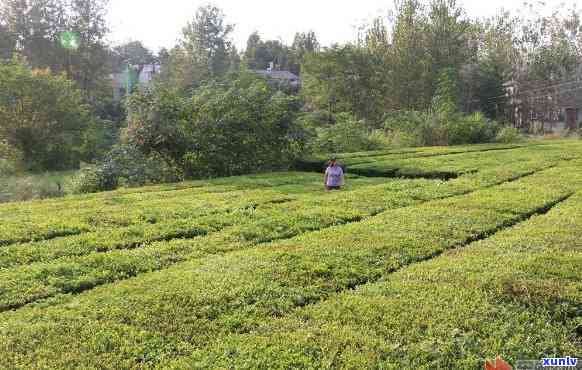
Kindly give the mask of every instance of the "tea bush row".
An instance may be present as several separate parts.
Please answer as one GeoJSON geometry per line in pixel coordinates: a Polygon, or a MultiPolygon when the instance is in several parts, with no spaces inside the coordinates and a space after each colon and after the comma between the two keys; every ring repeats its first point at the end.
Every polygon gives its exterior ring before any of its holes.
{"type": "Polygon", "coordinates": [[[579,252],[582,238],[582,193],[578,193],[546,215],[542,215],[460,250],[453,251],[426,263],[414,265],[393,274],[384,281],[366,286],[359,290],[340,294],[324,302],[298,310],[290,317],[267,321],[252,332],[222,336],[208,343],[187,359],[163,364],[164,368],[246,368],[250,367],[273,368],[303,367],[308,368],[384,368],[388,369],[481,368],[486,360],[500,356],[513,365],[520,360],[539,360],[546,357],[580,356],[581,351],[580,340],[580,311],[582,299],[582,257],[579,252]]]}
{"type": "MultiPolygon", "coordinates": [[[[336,347],[324,348],[318,354],[303,342],[299,347],[284,343],[270,342],[273,348],[285,348],[282,355],[270,357],[268,350],[253,353],[252,349],[264,344],[260,337],[254,343],[252,335],[265,326],[274,326],[282,319],[304,312],[301,307],[334,302],[344,296],[337,293],[386,278],[394,271],[489,235],[546,209],[566,198],[582,185],[582,178],[572,166],[551,169],[520,180],[469,194],[385,212],[365,221],[306,234],[293,239],[248,250],[190,260],[164,271],[144,275],[74,297],[60,297],[40,305],[2,314],[3,324],[0,328],[0,365],[8,367],[90,367],[123,368],[165,365],[174,358],[194,356],[187,364],[196,367],[241,358],[240,367],[259,367],[269,359],[287,367],[304,364],[292,362],[295,357],[300,360],[310,356],[328,359],[320,354],[336,349],[339,356],[342,345],[357,355],[357,344],[349,348],[350,341],[359,338],[347,330],[349,321],[340,323],[350,335],[336,347]],[[233,339],[236,344],[224,351],[212,352],[219,341],[227,345],[233,339]],[[232,335],[242,335],[240,343],[232,335]],[[247,336],[251,345],[245,347],[247,336]],[[251,354],[244,358],[245,350],[251,354]]],[[[447,306],[439,305],[431,316],[424,315],[417,303],[417,318],[440,318],[447,306]]],[[[349,309],[331,311],[330,318],[350,314],[349,309]]],[[[403,320],[396,330],[404,336],[408,329],[403,320]]],[[[379,333],[391,327],[378,325],[374,327],[379,333]]],[[[439,345],[429,341],[424,345],[429,350],[439,345]]],[[[429,293],[438,298],[438,289],[432,289],[429,293]]],[[[428,327],[418,335],[431,335],[428,327]]],[[[364,359],[355,357],[348,365],[364,359]]],[[[449,298],[465,299],[459,294],[449,298]]],[[[367,318],[364,311],[358,317],[367,318]]]]}

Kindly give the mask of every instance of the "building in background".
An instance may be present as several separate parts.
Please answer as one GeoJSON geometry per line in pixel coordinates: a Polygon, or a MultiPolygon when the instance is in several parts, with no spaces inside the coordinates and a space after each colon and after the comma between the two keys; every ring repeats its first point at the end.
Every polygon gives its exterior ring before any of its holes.
{"type": "Polygon", "coordinates": [[[113,93],[114,99],[117,101],[121,100],[129,92],[133,91],[141,86],[148,86],[151,82],[160,71],[160,64],[148,64],[150,65],[137,66],[127,65],[124,71],[112,75],[113,93]]]}
{"type": "Polygon", "coordinates": [[[298,92],[300,88],[301,84],[300,77],[289,71],[280,70],[271,61],[269,68],[265,70],[254,70],[255,73],[266,78],[271,84],[278,88],[298,92]]]}
{"type": "Polygon", "coordinates": [[[557,82],[537,81],[510,81],[504,84],[506,93],[507,118],[511,120],[515,127],[534,133],[563,132],[569,130],[576,130],[582,127],[582,72],[570,80],[557,82]]]}

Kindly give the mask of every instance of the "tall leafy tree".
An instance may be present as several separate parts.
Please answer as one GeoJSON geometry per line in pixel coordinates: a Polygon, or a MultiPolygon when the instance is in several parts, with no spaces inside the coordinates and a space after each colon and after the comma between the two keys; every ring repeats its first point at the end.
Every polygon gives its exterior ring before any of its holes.
{"type": "Polygon", "coordinates": [[[459,72],[463,65],[475,61],[476,51],[471,42],[471,29],[472,25],[466,17],[464,10],[458,5],[456,0],[433,0],[430,4],[426,25],[425,37],[426,41],[426,49],[428,56],[429,78],[428,82],[430,86],[430,94],[433,95],[436,91],[438,83],[443,71],[452,69],[459,72]]]}
{"type": "Polygon", "coordinates": [[[289,68],[293,73],[300,74],[301,70],[301,66],[305,59],[307,55],[311,53],[315,53],[320,51],[320,44],[314,31],[310,31],[306,33],[296,33],[294,39],[291,49],[292,54],[290,63],[289,68]]]}
{"type": "Polygon", "coordinates": [[[244,62],[247,67],[252,70],[262,69],[265,65],[263,61],[259,58],[259,50],[262,46],[262,41],[259,33],[255,30],[249,37],[247,41],[246,49],[244,53],[244,62]]]}
{"type": "Polygon", "coordinates": [[[106,22],[106,13],[108,0],[4,0],[0,6],[0,22],[12,38],[15,52],[26,57],[27,63],[33,68],[48,68],[55,73],[66,72],[68,77],[75,80],[89,97],[95,96],[95,92],[102,84],[104,77],[108,75],[109,53],[105,40],[108,30],[106,22]]]}
{"type": "Polygon", "coordinates": [[[386,66],[390,72],[391,93],[389,99],[389,106],[395,109],[413,109],[421,110],[426,108],[429,104],[432,96],[427,78],[430,68],[425,45],[426,41],[426,28],[427,20],[423,12],[424,8],[419,0],[404,0],[396,10],[396,14],[392,32],[392,45],[389,64],[386,66]]]}
{"type": "Polygon", "coordinates": [[[238,53],[234,50],[230,36],[234,27],[226,22],[224,13],[218,8],[211,5],[199,7],[193,19],[183,30],[181,42],[162,57],[162,79],[171,85],[184,91],[201,86],[204,82],[224,77],[237,63],[238,53]]]}
{"type": "Polygon", "coordinates": [[[54,70],[61,71],[63,66],[63,51],[59,46],[59,35],[66,30],[67,13],[65,8],[67,4],[62,0],[6,0],[0,4],[0,15],[8,33],[14,38],[15,51],[24,56],[33,68],[43,68],[48,67],[54,70]]]}
{"type": "Polygon", "coordinates": [[[319,53],[308,54],[303,65],[302,77],[303,83],[302,93],[307,103],[315,109],[327,111],[331,114],[342,112],[352,112],[358,118],[368,119],[372,122],[377,122],[380,118],[383,107],[382,100],[384,95],[381,69],[381,60],[364,48],[352,45],[332,47],[319,53]]]}
{"type": "Polygon", "coordinates": [[[5,59],[3,60],[7,60],[12,57],[15,46],[15,41],[13,35],[9,31],[5,24],[2,23],[2,20],[0,20],[0,60],[5,59]]]}
{"type": "Polygon", "coordinates": [[[32,70],[19,63],[0,64],[0,140],[21,152],[28,168],[35,170],[57,170],[77,167],[81,156],[80,149],[83,143],[83,134],[90,119],[87,107],[80,91],[73,82],[61,76],[54,76],[47,70],[32,70]]]}
{"type": "Polygon", "coordinates": [[[128,64],[137,68],[139,74],[145,66],[157,62],[157,59],[152,51],[144,46],[141,41],[131,41],[118,46],[113,49],[115,61],[115,67],[119,70],[123,69],[128,64]]]}
{"type": "Polygon", "coordinates": [[[226,23],[224,13],[218,8],[212,5],[208,5],[199,8],[196,13],[194,18],[183,30],[183,35],[181,46],[188,54],[201,79],[207,79],[224,75],[229,69],[229,57],[232,44],[230,36],[234,28],[232,25],[226,23]]]}
{"type": "MultiPolygon", "coordinates": [[[[68,30],[79,37],[79,47],[75,50],[67,49],[72,61],[73,78],[78,82],[80,86],[91,99],[95,99],[98,94],[98,90],[103,88],[103,82],[110,72],[108,62],[111,56],[108,46],[105,42],[105,38],[109,30],[107,26],[106,17],[107,7],[109,0],[71,0],[69,8],[68,30]]],[[[61,34],[61,46],[63,41],[61,34]]]]}
{"type": "Polygon", "coordinates": [[[272,62],[276,68],[283,70],[288,70],[292,61],[292,57],[290,49],[279,40],[269,40],[263,41],[258,33],[259,32],[253,32],[249,37],[244,55],[244,62],[248,69],[255,70],[263,70],[268,68],[272,62]]]}

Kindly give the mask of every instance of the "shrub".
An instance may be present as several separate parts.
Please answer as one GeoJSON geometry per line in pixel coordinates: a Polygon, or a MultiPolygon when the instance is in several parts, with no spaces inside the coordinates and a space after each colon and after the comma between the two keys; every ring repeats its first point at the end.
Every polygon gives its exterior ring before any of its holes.
{"type": "Polygon", "coordinates": [[[520,142],[524,140],[524,137],[520,134],[519,130],[513,127],[503,127],[498,133],[495,139],[496,142],[503,143],[513,143],[520,142]]]}
{"type": "Polygon", "coordinates": [[[388,136],[397,141],[393,145],[402,146],[401,141],[405,138],[405,143],[409,143],[414,146],[455,145],[493,142],[499,129],[497,124],[489,120],[479,112],[467,115],[445,111],[435,111],[431,113],[411,111],[403,111],[391,113],[385,117],[384,128],[389,132],[388,136]]]}
{"type": "Polygon", "coordinates": [[[117,187],[117,182],[114,176],[112,176],[111,172],[107,171],[105,167],[98,165],[97,166],[87,167],[80,170],[77,176],[72,179],[69,185],[69,187],[73,193],[94,193],[102,191],[113,190],[117,187]]]}
{"type": "Polygon", "coordinates": [[[13,175],[20,169],[21,165],[21,160],[22,156],[20,152],[6,143],[0,140],[0,177],[5,177],[13,175]]]}
{"type": "Polygon", "coordinates": [[[118,145],[110,152],[102,162],[95,166],[89,167],[82,169],[76,177],[72,181],[70,185],[73,192],[78,193],[90,193],[102,191],[113,190],[119,187],[132,187],[158,183],[173,182],[179,181],[183,179],[182,172],[177,166],[166,159],[155,153],[148,155],[143,154],[137,147],[130,145],[118,145]]]}
{"type": "Polygon", "coordinates": [[[485,143],[494,141],[498,130],[498,125],[490,121],[480,112],[478,112],[468,115],[454,114],[446,124],[447,129],[448,143],[450,145],[468,144],[485,143]]]}
{"type": "Polygon", "coordinates": [[[350,113],[341,113],[335,116],[335,124],[317,128],[316,135],[309,144],[309,151],[316,153],[326,153],[355,152],[380,149],[386,147],[386,140],[382,131],[370,131],[367,127],[366,122],[355,119],[350,113]]]}

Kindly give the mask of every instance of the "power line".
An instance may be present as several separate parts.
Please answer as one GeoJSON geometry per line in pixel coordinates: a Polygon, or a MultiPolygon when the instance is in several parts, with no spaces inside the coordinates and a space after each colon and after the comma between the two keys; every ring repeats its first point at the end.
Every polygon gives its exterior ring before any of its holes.
{"type": "MultiPolygon", "coordinates": [[[[542,95],[538,95],[537,97],[542,97],[553,94],[561,94],[582,89],[582,85],[582,81],[573,81],[571,82],[563,83],[549,86],[544,88],[539,88],[527,90],[519,91],[516,95],[527,94],[531,95],[532,92],[537,92],[542,91],[553,88],[577,83],[581,84],[581,86],[572,89],[566,90],[562,90],[555,92],[548,92],[542,95]]],[[[488,101],[498,100],[510,98],[511,96],[507,94],[502,95],[488,99],[488,101]]]]}

